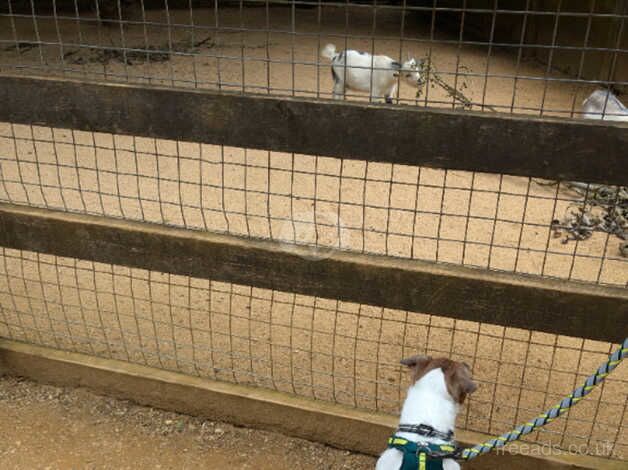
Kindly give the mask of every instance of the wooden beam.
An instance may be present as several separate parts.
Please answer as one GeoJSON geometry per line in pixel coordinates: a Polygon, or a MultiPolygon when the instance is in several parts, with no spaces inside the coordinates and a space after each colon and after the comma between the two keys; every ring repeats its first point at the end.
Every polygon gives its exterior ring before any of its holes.
{"type": "Polygon", "coordinates": [[[263,96],[239,95],[187,89],[149,87],[145,85],[108,84],[60,79],[35,78],[0,75],[0,121],[215,144],[431,167],[612,184],[627,184],[628,172],[625,157],[628,146],[628,124],[577,120],[525,117],[491,113],[459,112],[407,106],[395,106],[348,102],[325,102],[263,96]]]}
{"type": "Polygon", "coordinates": [[[313,261],[311,248],[294,247],[288,251],[281,244],[136,222],[51,211],[14,205],[0,204],[0,245],[7,247],[215,280],[347,301],[433,314],[455,318],[606,341],[622,341],[628,331],[628,290],[510,274],[419,261],[335,251],[329,252],[326,258],[313,261]]]}
{"type": "MultiPolygon", "coordinates": [[[[341,448],[373,455],[379,455],[398,421],[395,417],[381,413],[359,410],[345,406],[260,388],[226,383],[116,360],[101,358],[6,340],[0,338],[0,372],[65,387],[88,387],[106,395],[129,400],[148,406],[229,422],[237,425],[265,429],[319,442],[341,448]]],[[[617,470],[626,468],[623,462],[592,456],[570,454],[553,449],[550,456],[548,449],[533,443],[526,443],[527,454],[505,452],[486,454],[464,464],[465,470],[505,468],[512,470],[526,470],[535,466],[545,470],[580,469],[617,470]]],[[[460,445],[472,445],[488,440],[488,435],[458,429],[456,436],[460,445]]]]}

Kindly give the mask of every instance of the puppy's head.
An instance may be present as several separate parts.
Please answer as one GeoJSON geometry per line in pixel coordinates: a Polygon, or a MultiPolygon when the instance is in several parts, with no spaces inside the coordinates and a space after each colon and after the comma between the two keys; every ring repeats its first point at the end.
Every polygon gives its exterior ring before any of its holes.
{"type": "Polygon", "coordinates": [[[468,394],[472,393],[477,389],[477,385],[472,379],[470,366],[463,362],[458,362],[445,358],[433,358],[429,356],[416,355],[402,360],[401,364],[407,366],[411,374],[411,383],[414,384],[421,381],[427,374],[436,369],[441,369],[444,377],[445,386],[448,394],[455,403],[462,404],[468,394]]]}

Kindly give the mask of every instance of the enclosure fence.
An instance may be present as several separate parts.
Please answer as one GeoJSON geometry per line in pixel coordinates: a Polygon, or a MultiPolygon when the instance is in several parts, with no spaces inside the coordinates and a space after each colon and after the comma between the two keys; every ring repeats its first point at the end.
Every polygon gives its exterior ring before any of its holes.
{"type": "MultiPolygon", "coordinates": [[[[2,69],[20,73],[52,73],[69,77],[171,85],[255,93],[324,98],[331,98],[332,80],[329,61],[319,56],[323,45],[333,42],[339,50],[353,49],[373,55],[386,55],[403,63],[410,55],[424,62],[424,85],[419,88],[406,85],[401,74],[395,100],[406,104],[571,117],[583,115],[579,104],[596,88],[626,89],[628,68],[624,30],[628,12],[625,2],[596,0],[569,2],[561,0],[499,1],[495,0],[354,2],[296,1],[122,1],[112,0],[42,2],[6,0],[1,8],[3,28],[0,38],[2,69]]],[[[365,99],[364,95],[347,92],[348,99],[365,99]]],[[[368,63],[362,67],[377,69],[377,63],[368,63]]]]}
{"type": "MultiPolygon", "coordinates": [[[[397,414],[408,384],[398,360],[420,352],[468,361],[480,386],[461,412],[458,428],[490,434],[501,433],[555,403],[595,369],[626,334],[628,270],[628,179],[624,151],[628,136],[620,105],[628,80],[627,3],[621,1],[497,0],[353,2],[270,1],[5,1],[0,10],[0,164],[0,337],[171,370],[206,378],[271,389],[363,409],[397,414]],[[366,66],[332,68],[320,52],[329,43],[372,61],[366,66]],[[596,90],[604,90],[605,99],[596,120],[589,119],[581,103],[596,90]],[[395,70],[392,105],[375,93],[380,78],[395,70]],[[404,77],[406,62],[414,56],[421,79],[412,86],[404,77]],[[349,88],[352,74],[365,72],[368,84],[363,92],[349,88]],[[375,55],[389,56],[401,68],[376,67],[375,55]],[[348,84],[340,97],[332,93],[339,79],[348,84]],[[201,239],[216,249],[194,251],[201,239]],[[438,282],[448,276],[460,277],[459,283],[438,282]]],[[[561,449],[619,460],[628,458],[628,372],[624,366],[567,415],[525,439],[561,449]]]]}

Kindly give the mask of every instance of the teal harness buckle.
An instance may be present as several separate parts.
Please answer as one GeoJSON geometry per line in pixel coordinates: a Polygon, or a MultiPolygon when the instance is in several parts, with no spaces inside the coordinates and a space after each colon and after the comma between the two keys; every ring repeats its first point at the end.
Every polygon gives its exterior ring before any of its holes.
{"type": "Polygon", "coordinates": [[[443,470],[443,460],[446,458],[454,458],[456,449],[453,445],[425,444],[420,444],[395,435],[388,439],[388,448],[394,448],[403,452],[403,460],[400,470],[443,470]]]}

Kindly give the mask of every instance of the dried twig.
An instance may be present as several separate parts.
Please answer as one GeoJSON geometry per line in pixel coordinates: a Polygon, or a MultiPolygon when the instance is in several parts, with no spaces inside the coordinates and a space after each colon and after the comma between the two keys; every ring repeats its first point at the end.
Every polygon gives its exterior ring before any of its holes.
{"type": "Polygon", "coordinates": [[[36,42],[22,41],[20,41],[7,47],[2,50],[7,51],[13,51],[13,50],[17,51],[21,54],[22,54],[38,46],[36,42]]]}
{"type": "MultiPolygon", "coordinates": [[[[567,243],[573,240],[585,240],[591,237],[593,233],[597,231],[614,235],[623,240],[628,240],[628,186],[612,186],[574,182],[568,182],[564,185],[581,196],[582,200],[570,205],[567,209],[565,215],[562,219],[552,221],[552,227],[556,237],[564,237],[562,242],[567,243]]],[[[627,243],[622,243],[619,248],[620,253],[623,257],[628,257],[627,243]]]]}
{"type": "MultiPolygon", "coordinates": [[[[474,106],[472,100],[459,90],[448,84],[436,70],[429,57],[424,59],[421,66],[421,75],[427,77],[427,81],[431,86],[438,85],[445,90],[447,94],[457,101],[462,104],[462,109],[470,109],[474,106]]],[[[487,105],[483,105],[483,107],[491,111],[498,112],[493,106],[487,105]]],[[[423,89],[420,86],[415,97],[418,99],[421,97],[423,89]]],[[[464,89],[467,88],[466,82],[462,79],[460,88],[464,89]]],[[[464,69],[464,66],[459,67],[464,69]]]]}
{"type": "Polygon", "coordinates": [[[192,43],[189,39],[173,43],[171,47],[167,45],[140,47],[136,50],[132,49],[125,50],[117,47],[110,47],[102,49],[90,50],[86,53],[81,54],[82,49],[74,49],[69,51],[64,54],[64,59],[71,58],[70,62],[76,64],[92,63],[95,62],[105,64],[113,60],[131,65],[138,62],[164,62],[169,61],[172,57],[172,53],[189,53],[196,52],[196,49],[209,43],[206,47],[214,47],[211,36],[206,36],[208,37],[192,43]]]}

